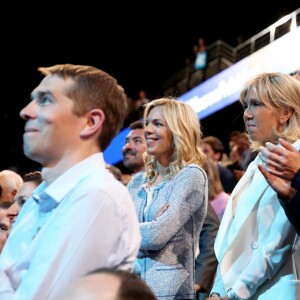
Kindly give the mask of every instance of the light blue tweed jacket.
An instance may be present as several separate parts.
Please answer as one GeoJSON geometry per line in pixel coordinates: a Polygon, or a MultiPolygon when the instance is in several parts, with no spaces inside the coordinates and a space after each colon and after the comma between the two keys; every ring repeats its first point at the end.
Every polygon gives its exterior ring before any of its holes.
{"type": "Polygon", "coordinates": [[[128,187],[134,202],[140,224],[142,239],[138,260],[140,268],[140,276],[150,287],[158,298],[166,300],[177,299],[194,299],[195,259],[200,233],[207,210],[208,196],[208,184],[206,174],[204,170],[195,164],[191,164],[183,168],[177,175],[170,179],[165,181],[154,187],[153,195],[153,199],[150,205],[145,209],[147,198],[147,192],[144,186],[145,183],[144,172],[141,172],[132,177],[128,187]],[[170,204],[168,210],[155,221],[155,217],[159,209],[166,203],[170,204]]]}

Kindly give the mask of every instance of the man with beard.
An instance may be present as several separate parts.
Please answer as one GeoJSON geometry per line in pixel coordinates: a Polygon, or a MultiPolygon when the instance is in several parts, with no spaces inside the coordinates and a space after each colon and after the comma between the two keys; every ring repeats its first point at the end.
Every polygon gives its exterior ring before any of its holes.
{"type": "Polygon", "coordinates": [[[146,150],[146,141],[144,136],[143,121],[138,120],[131,123],[129,127],[130,131],[126,137],[125,144],[122,149],[123,161],[124,166],[135,173],[137,173],[144,170],[144,165],[143,154],[146,150]]]}

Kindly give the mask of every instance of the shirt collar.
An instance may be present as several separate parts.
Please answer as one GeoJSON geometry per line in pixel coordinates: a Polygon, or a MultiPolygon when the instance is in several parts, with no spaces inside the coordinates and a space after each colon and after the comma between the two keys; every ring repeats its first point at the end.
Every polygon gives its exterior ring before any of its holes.
{"type": "Polygon", "coordinates": [[[45,181],[40,184],[34,192],[32,196],[36,203],[40,205],[40,211],[45,212],[53,209],[59,204],[69,191],[73,189],[77,184],[92,172],[97,169],[100,170],[105,170],[105,164],[103,156],[103,153],[96,153],[87,158],[80,162],[75,165],[61,175],[52,183],[48,187],[45,181]]]}

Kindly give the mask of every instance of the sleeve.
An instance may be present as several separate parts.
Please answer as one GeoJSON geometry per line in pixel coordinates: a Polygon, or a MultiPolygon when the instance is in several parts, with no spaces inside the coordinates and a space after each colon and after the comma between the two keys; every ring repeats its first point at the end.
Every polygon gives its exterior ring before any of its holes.
{"type": "Polygon", "coordinates": [[[138,172],[140,173],[133,174],[130,180],[127,185],[127,188],[132,197],[134,197],[133,196],[138,188],[142,185],[143,181],[143,176],[144,172],[138,172]]]}
{"type": "MultiPolygon", "coordinates": [[[[143,236],[140,250],[158,250],[163,248],[168,242],[175,235],[202,204],[207,201],[207,177],[203,170],[197,167],[187,167],[179,172],[176,176],[177,177],[172,184],[172,192],[167,196],[169,197],[168,202],[171,204],[167,211],[155,221],[140,223],[140,227],[142,238],[143,236]]],[[[206,213],[206,208],[203,212],[203,220],[206,213]]]]}
{"type": "Polygon", "coordinates": [[[291,186],[298,191],[300,190],[300,169],[299,169],[296,174],[291,183],[291,186]]]}
{"type": "Polygon", "coordinates": [[[281,200],[280,199],[280,203],[284,210],[288,219],[290,222],[294,227],[298,235],[300,236],[300,191],[297,191],[297,192],[294,196],[289,202],[285,202],[281,200]]]}
{"type": "Polygon", "coordinates": [[[12,300],[16,298],[14,296],[15,292],[8,277],[7,276],[5,271],[1,269],[0,270],[0,283],[1,281],[0,290],[0,295],[1,299],[2,299],[12,300]]]}
{"type": "MultiPolygon", "coordinates": [[[[36,236],[32,244],[27,250],[22,259],[29,265],[19,262],[13,275],[21,275],[22,279],[20,284],[14,292],[16,299],[58,299],[58,294],[75,279],[97,268],[106,267],[116,267],[130,270],[137,252],[139,244],[134,242],[140,239],[139,228],[134,211],[130,197],[126,194],[119,193],[119,201],[114,201],[111,196],[103,191],[95,192],[89,191],[79,195],[71,201],[62,203],[50,217],[36,236]],[[26,256],[30,258],[25,260],[26,256]]],[[[0,292],[0,299],[5,299],[7,292],[1,277],[0,292]]]]}
{"type": "Polygon", "coordinates": [[[215,293],[219,294],[221,298],[228,296],[226,292],[226,290],[223,283],[220,273],[220,265],[218,264],[215,278],[213,286],[211,290],[210,295],[214,293],[215,293]]]}
{"type": "Polygon", "coordinates": [[[288,221],[283,210],[279,209],[278,213],[275,218],[269,230],[265,232],[265,235],[260,237],[258,244],[256,249],[253,249],[252,255],[247,265],[239,275],[238,278],[230,289],[231,293],[247,299],[248,297],[252,296],[263,283],[273,278],[286,261],[293,253],[295,244],[297,240],[297,236],[294,229],[288,221]]]}
{"type": "Polygon", "coordinates": [[[219,227],[219,220],[215,212],[210,203],[208,203],[208,206],[206,218],[204,220],[203,226],[200,234],[199,245],[200,252],[196,259],[195,283],[199,284],[202,287],[207,291],[211,289],[218,263],[215,255],[214,248],[214,243],[219,227]]]}

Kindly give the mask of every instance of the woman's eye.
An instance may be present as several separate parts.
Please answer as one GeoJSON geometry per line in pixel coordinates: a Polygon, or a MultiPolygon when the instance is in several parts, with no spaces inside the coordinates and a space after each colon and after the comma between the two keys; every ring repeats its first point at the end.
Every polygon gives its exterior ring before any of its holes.
{"type": "Polygon", "coordinates": [[[263,105],[262,104],[261,102],[257,101],[255,101],[255,103],[254,101],[252,105],[256,107],[259,106],[263,105]]]}

